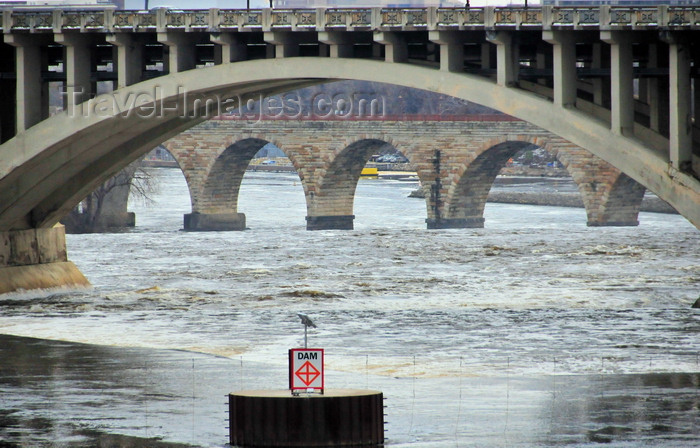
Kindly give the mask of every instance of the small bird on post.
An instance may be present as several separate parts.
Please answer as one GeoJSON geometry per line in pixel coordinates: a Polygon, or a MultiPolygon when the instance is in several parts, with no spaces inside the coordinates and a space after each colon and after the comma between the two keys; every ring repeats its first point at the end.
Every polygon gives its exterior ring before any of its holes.
{"type": "Polygon", "coordinates": [[[307,315],[299,313],[298,312],[298,316],[301,320],[301,322],[304,326],[304,348],[308,348],[307,339],[307,331],[308,327],[311,327],[316,328],[316,326],[307,315]]]}

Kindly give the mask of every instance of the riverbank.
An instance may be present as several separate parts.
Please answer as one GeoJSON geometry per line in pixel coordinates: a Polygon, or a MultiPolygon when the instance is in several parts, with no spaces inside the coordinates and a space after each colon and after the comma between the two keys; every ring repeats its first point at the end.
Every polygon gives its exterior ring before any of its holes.
{"type": "MultiPolygon", "coordinates": [[[[491,191],[486,202],[495,203],[501,203],[527,205],[553,206],[579,208],[583,208],[584,206],[580,193],[562,193],[512,192],[497,192],[491,191]]],[[[677,211],[667,203],[659,198],[654,196],[645,196],[640,207],[640,211],[647,212],[673,214],[677,214],[677,211]]],[[[425,198],[425,191],[420,188],[410,193],[408,197],[415,198],[425,198]]]]}

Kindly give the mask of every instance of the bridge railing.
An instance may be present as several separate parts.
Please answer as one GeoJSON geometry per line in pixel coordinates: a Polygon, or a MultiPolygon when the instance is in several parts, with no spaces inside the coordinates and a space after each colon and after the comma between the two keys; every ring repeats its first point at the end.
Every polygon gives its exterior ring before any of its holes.
{"type": "Polygon", "coordinates": [[[424,114],[392,114],[360,115],[337,115],[333,114],[323,115],[305,114],[289,115],[281,114],[279,115],[249,112],[227,114],[214,117],[213,120],[232,121],[240,120],[245,121],[337,121],[369,121],[392,122],[404,122],[408,121],[417,122],[510,122],[523,121],[515,117],[504,114],[474,114],[452,115],[424,114]]]}
{"type": "Polygon", "coordinates": [[[217,32],[231,30],[252,30],[271,31],[278,29],[297,31],[312,30],[350,30],[359,29],[387,31],[393,30],[489,29],[648,29],[652,28],[679,29],[700,29],[700,8],[693,7],[661,5],[657,7],[557,7],[547,6],[539,8],[510,7],[456,8],[429,7],[425,8],[365,8],[263,9],[240,10],[226,9],[192,10],[170,10],[162,8],[149,11],[121,10],[106,9],[102,11],[86,10],[7,9],[2,11],[1,32],[61,32],[66,30],[95,31],[163,31],[172,30],[217,32]]]}

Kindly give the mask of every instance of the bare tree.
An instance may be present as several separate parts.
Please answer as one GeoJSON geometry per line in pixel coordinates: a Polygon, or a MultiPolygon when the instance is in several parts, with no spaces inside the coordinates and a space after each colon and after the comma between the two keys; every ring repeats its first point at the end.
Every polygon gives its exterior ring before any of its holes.
{"type": "Polygon", "coordinates": [[[87,233],[102,232],[110,228],[128,227],[133,225],[133,216],[128,213],[126,209],[128,199],[130,194],[146,202],[152,202],[151,195],[156,192],[156,184],[153,176],[141,166],[140,159],[129,165],[113,177],[104,183],[77,205],[62,221],[68,233],[87,233]]]}

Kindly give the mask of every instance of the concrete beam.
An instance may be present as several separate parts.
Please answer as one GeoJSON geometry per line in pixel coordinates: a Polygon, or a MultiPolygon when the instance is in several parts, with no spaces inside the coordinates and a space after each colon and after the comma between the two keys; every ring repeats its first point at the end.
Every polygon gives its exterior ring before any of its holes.
{"type": "MultiPolygon", "coordinates": [[[[604,106],[605,92],[604,82],[602,77],[597,77],[591,80],[593,91],[593,103],[599,106],[604,106]]],[[[603,68],[603,43],[594,43],[592,46],[592,69],[599,69],[603,68]]]]}
{"type": "Polygon", "coordinates": [[[429,31],[429,40],[440,46],[440,70],[452,72],[462,72],[464,68],[464,43],[458,31],[429,31]]]}
{"type": "Polygon", "coordinates": [[[64,109],[73,114],[75,106],[91,98],[94,93],[92,87],[91,77],[93,64],[91,47],[93,44],[93,39],[92,35],[85,34],[65,33],[57,33],[54,37],[55,42],[64,45],[65,49],[65,55],[64,68],[66,75],[65,96],[64,109]]]}
{"type": "Polygon", "coordinates": [[[497,77],[496,81],[499,86],[511,87],[517,83],[518,73],[518,66],[517,47],[513,42],[513,38],[512,33],[505,31],[487,31],[486,38],[491,43],[496,45],[497,51],[496,55],[497,59],[496,63],[497,67],[497,77]]]}
{"type": "Polygon", "coordinates": [[[628,136],[632,136],[634,128],[634,107],[633,84],[633,59],[631,34],[627,32],[615,31],[601,31],[601,40],[611,45],[611,131],[616,134],[628,136]]]}
{"type": "Polygon", "coordinates": [[[394,63],[406,62],[408,58],[408,51],[407,44],[402,34],[394,32],[381,32],[374,34],[374,41],[384,46],[385,52],[385,62],[394,63]]]}
{"type": "Polygon", "coordinates": [[[210,38],[211,42],[217,45],[221,46],[222,61],[221,62],[225,64],[233,62],[245,60],[248,55],[247,46],[243,38],[237,33],[211,33],[210,38]]]}
{"type": "Polygon", "coordinates": [[[135,35],[123,33],[115,33],[106,35],[106,41],[117,47],[116,69],[117,73],[117,88],[120,89],[139,82],[143,79],[143,45],[135,35]]]}
{"type": "Polygon", "coordinates": [[[669,144],[670,160],[673,167],[681,171],[687,172],[692,171],[692,150],[691,79],[690,75],[691,63],[690,45],[679,41],[675,41],[669,45],[669,101],[670,105],[669,118],[669,144]]]}
{"type": "Polygon", "coordinates": [[[186,33],[172,32],[159,32],[157,37],[158,41],[166,45],[166,50],[167,56],[164,60],[167,73],[177,73],[195,68],[196,61],[195,44],[191,34],[186,33]]]}
{"type": "Polygon", "coordinates": [[[329,45],[330,49],[330,54],[328,55],[332,58],[350,58],[354,56],[354,39],[351,32],[341,31],[326,31],[317,33],[319,42],[329,45]]]}
{"type": "Polygon", "coordinates": [[[282,58],[295,57],[299,56],[299,49],[300,37],[295,33],[288,31],[272,31],[264,33],[264,41],[275,46],[275,58],[282,58]]]}
{"type": "Polygon", "coordinates": [[[576,49],[574,33],[570,31],[543,31],[543,40],[553,45],[553,95],[554,104],[561,107],[566,107],[575,106],[577,93],[576,90],[576,49]]]}
{"type": "Polygon", "coordinates": [[[44,90],[41,74],[45,68],[41,47],[49,43],[51,39],[47,36],[43,36],[20,34],[4,34],[4,42],[17,48],[15,52],[16,58],[16,133],[22,132],[41,121],[48,112],[43,110],[46,103],[43,97],[44,90]]]}

